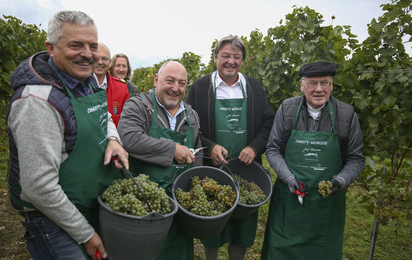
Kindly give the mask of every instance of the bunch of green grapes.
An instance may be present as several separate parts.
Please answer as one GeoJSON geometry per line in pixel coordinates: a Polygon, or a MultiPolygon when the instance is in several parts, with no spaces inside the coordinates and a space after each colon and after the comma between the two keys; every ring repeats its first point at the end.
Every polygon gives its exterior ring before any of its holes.
{"type": "Polygon", "coordinates": [[[202,216],[214,216],[221,215],[232,207],[236,201],[236,191],[235,193],[230,185],[221,185],[211,178],[206,177],[202,180],[196,175],[192,180],[189,191],[183,191],[180,187],[175,191],[175,195],[178,202],[184,209],[194,214],[202,216]]]}
{"type": "Polygon", "coordinates": [[[331,181],[325,181],[323,180],[318,183],[318,193],[325,198],[329,196],[332,192],[332,189],[333,185],[331,181]]]}
{"type": "Polygon", "coordinates": [[[241,177],[241,176],[234,174],[235,180],[239,182],[240,194],[239,203],[247,205],[254,205],[258,204],[262,202],[266,199],[266,196],[263,191],[258,185],[253,182],[249,182],[241,177]]]}
{"type": "Polygon", "coordinates": [[[391,217],[390,218],[390,214],[387,210],[383,209],[378,209],[376,212],[376,217],[379,223],[383,225],[387,225],[391,217]]]}
{"type": "MultiPolygon", "coordinates": [[[[114,180],[110,186],[103,192],[102,197],[103,202],[109,207],[116,211],[137,216],[143,216],[149,214],[150,210],[139,189],[132,179],[124,179],[120,180],[114,180]]],[[[171,212],[171,205],[169,201],[169,197],[166,193],[164,189],[158,187],[158,184],[149,180],[149,176],[141,173],[140,175],[133,178],[138,184],[141,190],[144,194],[152,210],[164,215],[171,212]]]]}

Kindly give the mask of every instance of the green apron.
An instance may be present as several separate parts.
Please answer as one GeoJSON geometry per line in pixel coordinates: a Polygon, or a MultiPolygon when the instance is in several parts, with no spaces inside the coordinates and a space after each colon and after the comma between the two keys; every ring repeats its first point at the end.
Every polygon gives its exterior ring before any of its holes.
{"type": "Polygon", "coordinates": [[[98,233],[99,227],[99,219],[98,212],[99,206],[97,200],[98,195],[103,192],[105,188],[111,184],[114,178],[114,167],[112,163],[108,166],[103,165],[105,151],[107,144],[107,99],[105,91],[101,91],[84,97],[75,98],[69,89],[66,88],[71,100],[71,102],[76,119],[77,129],[77,138],[74,148],[67,159],[61,164],[59,172],[59,183],[70,200],[79,210],[98,233]]]}
{"type": "Polygon", "coordinates": [[[247,100],[242,82],[240,81],[243,97],[244,98],[230,99],[216,99],[216,79],[218,72],[216,72],[214,80],[215,92],[214,90],[215,106],[215,114],[216,136],[216,143],[224,147],[229,153],[231,157],[237,157],[247,144],[247,100]]]}
{"type": "MultiPolygon", "coordinates": [[[[68,88],[64,85],[69,95],[76,120],[77,130],[77,137],[75,145],[68,158],[61,164],[59,172],[59,183],[69,199],[76,207],[93,227],[99,233],[99,206],[97,200],[98,195],[104,191],[112,182],[114,178],[114,166],[111,162],[108,166],[103,165],[104,157],[107,144],[107,119],[108,115],[106,91],[102,91],[93,86],[94,90],[99,92],[83,97],[75,98],[68,88]]],[[[89,260],[91,258],[85,254],[89,260]]]]}
{"type": "MultiPolygon", "coordinates": [[[[237,99],[216,99],[216,90],[215,93],[215,112],[216,134],[216,143],[226,148],[232,157],[237,157],[247,144],[247,101],[242,83],[241,83],[243,98],[237,99]]],[[[227,243],[231,243],[241,247],[249,247],[253,245],[256,234],[258,215],[258,211],[256,211],[244,219],[239,220],[229,219],[229,220],[220,234],[212,239],[200,240],[206,248],[220,247],[227,243]]],[[[216,80],[217,73],[216,72],[215,79],[216,80]]],[[[213,86],[217,86],[215,82],[213,86]]]]}
{"type": "MultiPolygon", "coordinates": [[[[185,170],[189,169],[191,166],[191,164],[187,165],[180,165],[177,161],[173,160],[172,167],[167,168],[144,162],[140,160],[136,159],[132,157],[131,162],[130,171],[136,176],[141,173],[148,175],[150,180],[159,184],[159,186],[165,189],[173,183],[173,177],[177,169],[180,168],[176,174],[176,177],[185,170]]],[[[158,125],[158,121],[157,102],[155,96],[155,91],[153,91],[153,102],[154,110],[153,121],[150,127],[147,135],[154,138],[161,139],[161,138],[174,141],[176,143],[187,146],[189,148],[194,148],[195,143],[194,136],[194,131],[191,125],[189,120],[187,111],[185,109],[185,113],[189,127],[185,135],[175,131],[158,125]]]]}
{"type": "MultiPolygon", "coordinates": [[[[186,235],[179,227],[176,216],[175,217],[168,233],[157,260],[174,260],[194,259],[194,251],[193,238],[186,235]]],[[[159,184],[159,187],[165,188],[168,193],[168,188],[173,182],[173,177],[176,171],[178,171],[177,176],[185,170],[191,167],[191,165],[180,165],[173,159],[173,166],[168,168],[162,167],[137,160],[132,158],[130,170],[136,175],[143,173],[150,176],[149,179],[159,184]]],[[[189,126],[189,128],[185,134],[182,134],[167,128],[158,125],[157,102],[155,96],[155,91],[153,91],[153,104],[154,108],[153,121],[147,135],[159,139],[164,138],[186,146],[189,148],[194,148],[195,143],[194,136],[194,131],[189,120],[187,111],[185,109],[185,113],[189,126]]]]}
{"type": "MultiPolygon", "coordinates": [[[[340,151],[338,136],[335,128],[330,132],[311,132],[294,130],[302,105],[302,101],[298,109],[292,131],[286,147],[285,160],[288,167],[298,180],[308,185],[309,195],[304,197],[302,206],[298,201],[297,196],[291,193],[288,186],[280,179],[276,180],[270,205],[269,214],[265,234],[264,244],[262,250],[262,259],[311,259],[316,260],[321,259],[342,260],[343,237],[346,209],[346,191],[340,191],[332,196],[323,199],[316,191],[317,184],[322,180],[329,180],[340,172],[343,166],[340,151]]],[[[334,126],[333,108],[330,101],[328,104],[332,126],[334,126]]]]}

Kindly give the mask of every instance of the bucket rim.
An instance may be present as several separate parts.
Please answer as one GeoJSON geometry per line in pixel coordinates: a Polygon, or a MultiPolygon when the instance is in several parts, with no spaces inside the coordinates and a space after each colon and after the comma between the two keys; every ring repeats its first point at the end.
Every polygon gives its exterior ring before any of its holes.
{"type": "Polygon", "coordinates": [[[102,194],[99,194],[97,198],[99,205],[105,209],[113,214],[132,219],[141,220],[151,220],[162,219],[172,217],[178,212],[178,203],[173,198],[169,197],[169,202],[174,205],[173,210],[169,213],[165,215],[163,215],[155,211],[149,213],[143,216],[137,216],[120,212],[114,210],[106,205],[101,198],[102,194]]]}
{"type": "Polygon", "coordinates": [[[188,169],[180,174],[179,175],[174,181],[172,185],[172,195],[177,204],[178,208],[186,214],[192,217],[199,219],[210,221],[223,218],[227,215],[232,214],[239,202],[240,194],[239,187],[237,183],[232,176],[231,176],[226,172],[218,168],[210,166],[196,166],[188,169]],[[190,212],[183,208],[177,200],[175,193],[176,190],[175,183],[186,171],[190,171],[197,168],[206,168],[216,170],[228,176],[233,183],[235,188],[236,196],[236,200],[233,206],[227,211],[222,214],[215,216],[202,216],[194,214],[190,212]]]}
{"type": "MultiPolygon", "coordinates": [[[[265,174],[270,183],[271,188],[272,187],[269,193],[264,201],[258,204],[248,205],[249,204],[244,204],[239,201],[238,205],[242,206],[242,207],[254,209],[252,208],[258,208],[261,206],[262,206],[268,202],[272,195],[273,191],[273,181],[272,183],[270,172],[268,173],[270,174],[265,174]]],[[[266,173],[266,169],[261,164],[254,160],[251,163],[259,167],[262,171],[266,173]]],[[[238,160],[238,158],[231,158],[227,160],[230,165],[231,160],[232,161],[238,160]]],[[[218,169],[222,169],[223,168],[222,166],[218,169]]],[[[225,166],[229,168],[229,165],[227,165],[225,166]]],[[[239,188],[240,189],[240,185],[239,188]]],[[[240,190],[238,191],[240,192],[240,190]]]]}

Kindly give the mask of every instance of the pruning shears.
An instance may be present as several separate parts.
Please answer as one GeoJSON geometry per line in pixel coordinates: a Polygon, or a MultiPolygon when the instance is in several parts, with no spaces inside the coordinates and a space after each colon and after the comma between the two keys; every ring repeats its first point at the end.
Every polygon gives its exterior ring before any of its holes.
{"type": "Polygon", "coordinates": [[[200,151],[203,150],[207,148],[207,146],[205,147],[203,147],[195,149],[189,148],[189,149],[193,154],[194,155],[200,151]]]}
{"type": "MultiPolygon", "coordinates": [[[[303,198],[305,195],[306,194],[301,192],[297,189],[296,188],[296,193],[298,196],[298,200],[300,204],[303,204],[303,198]]],[[[299,183],[302,188],[303,188],[303,187],[302,183],[299,183]]]]}
{"type": "Polygon", "coordinates": [[[98,260],[102,260],[102,258],[100,253],[97,249],[96,252],[96,256],[98,260]]]}

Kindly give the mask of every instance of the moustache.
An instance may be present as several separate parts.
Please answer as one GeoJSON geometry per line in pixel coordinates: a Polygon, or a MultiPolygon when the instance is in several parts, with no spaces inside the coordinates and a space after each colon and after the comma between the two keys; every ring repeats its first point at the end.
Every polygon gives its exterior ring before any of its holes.
{"type": "Polygon", "coordinates": [[[172,95],[181,95],[181,92],[179,91],[174,91],[171,89],[170,88],[167,92],[167,94],[172,95]]]}
{"type": "Polygon", "coordinates": [[[86,62],[90,64],[94,64],[95,63],[95,59],[93,57],[89,58],[83,57],[79,57],[81,58],[74,59],[73,62],[76,63],[84,63],[86,62]]]}

